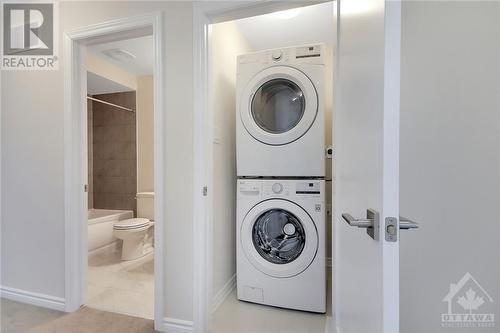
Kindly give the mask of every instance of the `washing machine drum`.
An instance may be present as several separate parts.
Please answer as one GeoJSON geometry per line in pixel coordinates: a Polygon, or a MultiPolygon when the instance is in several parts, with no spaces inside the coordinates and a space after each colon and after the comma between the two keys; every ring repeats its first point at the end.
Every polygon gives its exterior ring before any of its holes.
{"type": "Polygon", "coordinates": [[[242,224],[240,233],[242,245],[246,256],[255,268],[268,275],[281,278],[294,276],[304,271],[314,259],[318,248],[318,234],[314,223],[310,217],[299,205],[283,200],[276,199],[265,201],[253,207],[246,216],[242,224]]]}
{"type": "Polygon", "coordinates": [[[272,209],[261,214],[254,223],[252,234],[252,238],[254,246],[259,254],[265,259],[272,263],[281,264],[292,262],[301,254],[305,244],[306,236],[302,225],[296,216],[289,212],[282,209],[272,209]]]}
{"type": "Polygon", "coordinates": [[[265,69],[251,79],[245,88],[241,96],[240,115],[243,124],[248,133],[257,140],[263,143],[271,145],[282,145],[290,143],[298,139],[306,133],[312,125],[316,118],[318,103],[317,93],[310,79],[302,72],[294,68],[286,66],[276,66],[265,69]]]}

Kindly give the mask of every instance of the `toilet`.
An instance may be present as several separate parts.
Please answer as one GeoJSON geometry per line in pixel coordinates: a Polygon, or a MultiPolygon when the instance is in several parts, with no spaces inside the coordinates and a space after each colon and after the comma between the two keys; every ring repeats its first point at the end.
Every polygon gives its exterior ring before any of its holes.
{"type": "Polygon", "coordinates": [[[121,220],[116,222],[113,227],[113,233],[115,237],[123,241],[121,260],[133,260],[144,256],[152,251],[152,246],[146,246],[145,241],[147,233],[154,225],[154,192],[142,192],[136,194],[137,204],[137,218],[121,220]]]}

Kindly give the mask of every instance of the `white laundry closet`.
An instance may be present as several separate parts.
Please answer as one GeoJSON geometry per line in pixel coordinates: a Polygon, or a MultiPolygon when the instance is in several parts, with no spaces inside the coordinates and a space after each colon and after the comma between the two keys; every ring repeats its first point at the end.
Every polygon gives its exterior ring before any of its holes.
{"type": "MultiPolygon", "coordinates": [[[[237,301],[235,288],[236,274],[237,219],[236,204],[237,193],[236,178],[236,123],[239,117],[236,107],[237,56],[265,50],[315,44],[322,45],[329,51],[325,56],[326,62],[325,68],[326,76],[325,89],[331,91],[333,75],[333,61],[332,48],[335,41],[333,10],[333,2],[321,4],[211,25],[210,35],[210,56],[209,69],[213,140],[212,144],[213,160],[212,245],[213,266],[211,300],[214,317],[214,332],[226,330],[237,331],[238,322],[231,320],[238,316],[230,314],[235,311],[248,319],[245,330],[258,329],[258,323],[274,316],[277,327],[285,324],[289,331],[322,330],[326,320],[326,315],[280,309],[268,306],[237,301]],[[314,21],[314,26],[306,23],[314,21]],[[280,315],[283,320],[276,320],[280,315]]],[[[331,226],[330,222],[331,204],[331,161],[324,156],[325,164],[325,231],[318,237],[324,237],[321,243],[326,245],[326,259],[324,264],[328,269],[327,277],[331,276],[330,272],[331,260],[331,226]]],[[[332,93],[324,93],[324,104],[325,147],[332,144],[331,116],[332,112],[332,93]]],[[[331,300],[328,296],[327,305],[329,312],[331,307],[331,300]]],[[[328,281],[328,290],[325,295],[330,295],[330,281],[328,281]]]]}

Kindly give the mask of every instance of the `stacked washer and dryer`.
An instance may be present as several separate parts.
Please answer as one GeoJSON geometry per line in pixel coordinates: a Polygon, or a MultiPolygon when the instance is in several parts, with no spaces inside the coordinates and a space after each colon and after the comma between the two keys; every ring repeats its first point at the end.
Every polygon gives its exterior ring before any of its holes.
{"type": "Polygon", "coordinates": [[[237,146],[237,295],[240,300],[286,308],[322,313],[326,312],[326,294],[325,245],[326,239],[325,210],[325,83],[327,76],[325,67],[327,59],[325,46],[321,44],[271,50],[238,56],[237,79],[237,114],[236,118],[237,146]]]}

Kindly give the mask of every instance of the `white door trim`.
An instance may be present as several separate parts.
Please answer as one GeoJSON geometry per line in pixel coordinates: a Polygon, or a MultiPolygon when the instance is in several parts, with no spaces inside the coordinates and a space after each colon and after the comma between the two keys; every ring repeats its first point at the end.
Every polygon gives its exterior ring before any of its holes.
{"type": "Polygon", "coordinates": [[[164,151],[166,144],[164,117],[165,109],[164,91],[165,83],[164,70],[165,66],[163,28],[163,19],[161,11],[151,13],[94,24],[65,32],[64,37],[64,151],[65,207],[65,295],[66,303],[65,310],[69,312],[76,311],[84,302],[86,283],[87,251],[87,211],[86,196],[83,189],[87,181],[86,166],[87,162],[86,149],[87,142],[86,97],[86,76],[84,58],[84,44],[91,42],[102,42],[118,38],[128,38],[152,34],[154,46],[154,116],[155,120],[154,133],[155,231],[154,269],[155,273],[155,328],[163,331],[164,303],[164,259],[166,258],[164,248],[164,223],[165,219],[164,202],[166,190],[164,179],[165,162],[164,151]]]}
{"type": "Polygon", "coordinates": [[[382,211],[382,217],[392,216],[397,218],[398,243],[383,242],[383,254],[385,262],[383,266],[383,292],[384,306],[383,323],[384,331],[398,333],[400,326],[399,302],[400,298],[399,289],[399,239],[399,185],[400,117],[400,71],[401,49],[401,0],[394,0],[385,2],[385,37],[384,96],[384,119],[383,158],[384,162],[383,171],[383,182],[384,196],[382,211]]]}
{"type": "Polygon", "coordinates": [[[209,42],[210,24],[270,13],[276,11],[312,5],[325,2],[325,0],[317,1],[266,1],[212,2],[208,3],[198,2],[193,3],[193,80],[194,88],[193,92],[194,104],[193,125],[194,131],[193,146],[194,152],[193,207],[194,211],[193,218],[193,270],[194,274],[193,279],[193,312],[194,332],[207,332],[210,325],[213,265],[212,222],[212,198],[211,193],[213,181],[212,166],[213,165],[211,144],[213,140],[212,122],[213,112],[210,107],[209,83],[209,42]],[[206,185],[208,189],[207,196],[203,196],[203,189],[206,185]]]}

